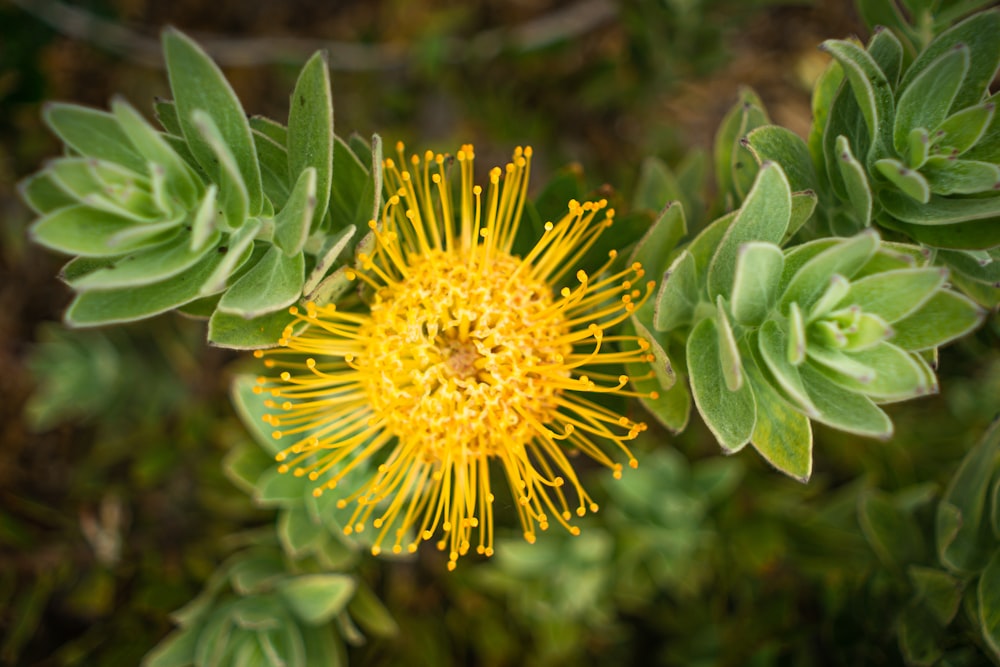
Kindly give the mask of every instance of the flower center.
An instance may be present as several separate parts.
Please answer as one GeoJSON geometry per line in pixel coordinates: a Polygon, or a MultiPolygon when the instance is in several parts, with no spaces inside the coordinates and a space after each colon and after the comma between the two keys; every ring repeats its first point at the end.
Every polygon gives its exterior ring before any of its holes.
{"type": "Polygon", "coordinates": [[[542,381],[543,370],[559,366],[564,358],[572,353],[572,345],[564,339],[568,329],[560,310],[553,307],[552,291],[545,282],[519,275],[520,259],[498,252],[487,266],[471,266],[453,251],[434,251],[411,258],[406,279],[378,291],[371,308],[371,319],[358,331],[366,346],[355,362],[365,381],[367,395],[374,412],[393,434],[421,444],[421,451],[413,452],[428,462],[461,461],[467,458],[495,455],[506,448],[526,446],[537,432],[536,425],[552,420],[556,411],[557,384],[542,381]]]}

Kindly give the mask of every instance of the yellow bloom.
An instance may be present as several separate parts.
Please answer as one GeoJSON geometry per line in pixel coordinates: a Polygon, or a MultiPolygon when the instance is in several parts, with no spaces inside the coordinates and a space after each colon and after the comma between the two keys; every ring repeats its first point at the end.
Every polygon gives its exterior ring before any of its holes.
{"type": "Polygon", "coordinates": [[[374,238],[370,254],[358,253],[359,269],[347,273],[369,297],[345,308],[305,304],[274,349],[257,353],[280,376],[258,379],[258,390],[270,393],[268,421],[288,447],[279,454],[280,469],[317,481],[316,496],[336,487],[348,472],[371,460],[376,466],[367,482],[338,500],[338,508],[355,505],[345,533],[374,529],[372,552],[414,550],[441,529],[439,548],[448,550],[450,570],[476,539],[478,554],[492,555],[494,498],[490,473],[491,461],[503,469],[528,542],[554,519],[576,535],[571,517],[598,509],[581,484],[569,458],[580,451],[621,475],[622,467],[597,443],[610,440],[634,468],[636,461],[625,444],[646,427],[585,397],[594,391],[630,395],[627,376],[603,372],[627,362],[651,360],[645,340],[607,334],[651,293],[638,263],[611,273],[616,253],[595,273],[570,272],[614,218],[605,201],[569,204],[567,215],[546,228],[524,258],[512,254],[526,195],[532,149],[517,149],[505,172],[493,168],[488,193],[473,183],[473,146],[465,145],[455,156],[460,172],[457,194],[447,174],[452,158],[430,153],[407,161],[399,144],[399,162],[387,158],[383,169],[389,196],[380,223],[370,222],[374,238]]]}

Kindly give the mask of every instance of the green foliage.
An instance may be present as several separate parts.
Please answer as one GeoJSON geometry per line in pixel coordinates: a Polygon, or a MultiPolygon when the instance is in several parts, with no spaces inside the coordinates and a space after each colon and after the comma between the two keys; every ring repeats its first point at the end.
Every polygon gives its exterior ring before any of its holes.
{"type": "MultiPolygon", "coordinates": [[[[781,250],[792,214],[792,186],[777,163],[765,162],[739,210],[706,228],[682,250],[667,273],[653,307],[636,311],[636,327],[685,338],[685,365],[695,406],[725,451],[732,454],[750,442],[770,464],[798,479],[806,481],[812,472],[812,420],[849,432],[870,437],[889,438],[893,424],[877,404],[901,401],[937,391],[937,379],[923,355],[976,327],[984,315],[974,303],[945,287],[946,270],[930,266],[917,246],[883,243],[872,230],[847,239],[823,239],[781,250]]],[[[678,419],[672,415],[660,417],[668,426],[678,419]]],[[[654,413],[668,411],[647,401],[654,413]]],[[[663,255],[671,253],[671,246],[661,247],[663,255]]]]}
{"type": "Polygon", "coordinates": [[[21,182],[22,197],[40,217],[30,226],[33,240],[53,250],[76,257],[63,269],[77,296],[65,314],[68,325],[83,327],[138,320],[214,298],[208,338],[214,345],[246,349],[274,345],[273,332],[281,330],[286,308],[305,296],[315,300],[328,294],[314,288],[337,267],[343,245],[332,254],[326,242],[331,229],[343,232],[368,221],[380,206],[379,161],[372,174],[366,163],[375,154],[362,142],[346,143],[333,134],[333,110],[328,71],[323,57],[318,53],[303,68],[293,93],[288,128],[261,117],[249,119],[221,71],[195,42],[172,28],[163,33],[163,48],[174,101],[157,102],[157,116],[165,130],[157,130],[124,101],[114,100],[111,113],[68,104],[51,104],[46,108],[45,121],[66,146],[68,154],[21,182]],[[335,177],[332,167],[336,155],[338,167],[335,177]]]}
{"type": "Polygon", "coordinates": [[[1000,636],[997,629],[1000,612],[1000,535],[996,522],[997,490],[1000,486],[1000,423],[996,420],[978,444],[969,451],[938,501],[933,516],[928,510],[928,494],[917,488],[904,489],[892,495],[871,491],[861,497],[858,508],[860,523],[866,538],[886,570],[902,583],[910,598],[901,603],[896,620],[900,649],[908,664],[931,665],[955,652],[953,648],[970,628],[980,651],[1000,661],[1000,636]]]}

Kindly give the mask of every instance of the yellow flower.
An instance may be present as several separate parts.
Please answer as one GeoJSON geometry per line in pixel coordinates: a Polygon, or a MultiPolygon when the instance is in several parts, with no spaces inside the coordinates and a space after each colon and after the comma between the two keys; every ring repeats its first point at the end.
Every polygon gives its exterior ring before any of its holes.
{"type": "Polygon", "coordinates": [[[399,162],[387,158],[383,167],[388,197],[380,224],[370,223],[374,238],[370,254],[358,253],[358,269],[347,272],[367,298],[345,308],[305,304],[273,350],[257,351],[267,367],[282,371],[277,378],[258,378],[258,390],[270,393],[268,422],[288,445],[277,457],[281,469],[317,481],[316,496],[337,487],[347,473],[370,460],[375,465],[369,480],[337,501],[338,508],[355,507],[344,531],[349,534],[373,528],[372,552],[414,550],[441,529],[439,548],[448,550],[450,570],[475,541],[478,554],[493,554],[494,497],[490,464],[500,464],[529,543],[554,520],[576,535],[580,530],[569,521],[598,508],[582,486],[569,458],[580,451],[620,476],[622,468],[599,443],[609,440],[633,468],[637,463],[625,443],[647,427],[585,397],[596,392],[630,395],[627,376],[606,373],[626,362],[651,360],[647,343],[635,337],[610,335],[608,331],[627,317],[652,291],[638,263],[612,272],[615,253],[593,274],[572,270],[614,218],[605,201],[569,204],[566,216],[549,224],[524,258],[513,254],[527,191],[532,149],[517,149],[505,170],[492,169],[488,193],[473,183],[473,147],[466,144],[455,156],[460,171],[457,194],[447,174],[454,159],[430,152],[407,161],[399,143],[399,162]]]}

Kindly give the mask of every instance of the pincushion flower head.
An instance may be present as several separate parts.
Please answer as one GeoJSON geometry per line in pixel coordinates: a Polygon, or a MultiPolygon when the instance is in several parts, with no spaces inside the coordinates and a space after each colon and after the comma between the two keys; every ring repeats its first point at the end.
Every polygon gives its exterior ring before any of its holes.
{"type": "Polygon", "coordinates": [[[453,158],[430,152],[407,159],[400,143],[398,159],[384,162],[387,196],[380,221],[370,223],[375,241],[347,275],[359,285],[352,303],[292,308],[294,318],[274,349],[256,352],[278,376],[257,379],[272,411],[266,418],[285,447],[278,455],[281,470],[316,481],[315,494],[342,492],[336,506],[354,509],[344,527],[348,534],[371,530],[372,551],[412,552],[440,531],[438,547],[449,552],[449,570],[471,548],[485,556],[493,553],[494,503],[514,504],[528,542],[555,521],[576,535],[573,517],[598,510],[570,461],[581,452],[621,476],[622,462],[637,464],[627,445],[646,426],[606,407],[594,393],[632,394],[619,370],[623,363],[650,360],[648,343],[633,336],[613,335],[613,328],[629,316],[652,290],[639,263],[615,270],[615,251],[597,271],[573,270],[614,218],[605,201],[568,203],[568,211],[559,222],[549,222],[524,256],[513,254],[526,198],[532,149],[517,149],[505,170],[493,168],[488,190],[474,184],[472,145],[463,146],[453,158]],[[513,500],[494,496],[493,484],[503,471],[513,500]],[[343,484],[345,476],[370,464],[371,474],[361,483],[343,484]],[[459,174],[454,180],[448,176],[456,161],[459,174]]]}

